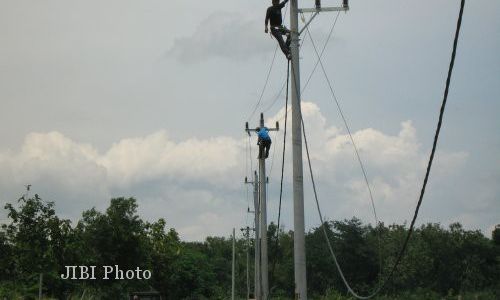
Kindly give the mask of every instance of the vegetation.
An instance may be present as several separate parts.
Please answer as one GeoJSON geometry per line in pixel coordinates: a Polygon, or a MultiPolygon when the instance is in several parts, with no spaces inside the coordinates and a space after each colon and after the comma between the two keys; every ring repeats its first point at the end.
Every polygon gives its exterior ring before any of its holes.
{"type": "MultiPolygon", "coordinates": [[[[166,299],[226,299],[230,297],[232,244],[230,237],[207,237],[204,242],[182,242],[174,228],[167,228],[167,222],[162,219],[152,223],[141,220],[137,213],[137,201],[132,198],[113,198],[105,213],[92,209],[84,212],[76,225],[56,215],[53,202],[46,202],[36,195],[30,199],[21,198],[16,205],[6,204],[9,220],[0,231],[0,298],[14,299],[18,298],[33,299],[37,298],[39,274],[43,274],[43,292],[45,296],[58,299],[79,298],[84,294],[95,299],[125,299],[129,292],[155,290],[165,295],[166,299]],[[124,270],[150,270],[152,275],[149,280],[103,280],[101,265],[117,265],[124,270]],[[65,266],[96,266],[96,280],[63,280],[60,276],[65,273],[65,266]]],[[[500,299],[500,227],[496,228],[490,240],[479,231],[465,230],[458,222],[445,228],[437,224],[426,224],[416,230],[411,240],[408,250],[395,275],[377,299],[454,299],[460,294],[465,299],[500,299]]],[[[362,294],[370,293],[389,272],[407,232],[406,225],[380,225],[376,229],[355,218],[349,220],[326,222],[325,226],[345,275],[355,290],[362,294]]],[[[328,251],[321,228],[315,228],[306,234],[307,270],[309,294],[312,299],[350,299],[328,251]]],[[[293,299],[293,232],[281,230],[277,236],[275,224],[269,226],[270,279],[273,297],[277,299],[293,299]]],[[[246,238],[237,239],[237,294],[243,299],[246,294],[246,238]]],[[[253,260],[251,260],[249,273],[253,275],[253,260]]],[[[253,248],[250,244],[251,257],[253,248]]]]}

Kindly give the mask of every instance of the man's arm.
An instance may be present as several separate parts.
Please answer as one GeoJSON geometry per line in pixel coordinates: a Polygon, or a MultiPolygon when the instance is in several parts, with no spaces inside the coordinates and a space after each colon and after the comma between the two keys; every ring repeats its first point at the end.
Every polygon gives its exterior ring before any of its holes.
{"type": "Polygon", "coordinates": [[[279,4],[279,8],[282,9],[289,0],[285,0],[279,4]]]}
{"type": "Polygon", "coordinates": [[[269,8],[268,8],[266,13],[265,24],[265,33],[268,33],[268,24],[270,15],[269,8]]]}

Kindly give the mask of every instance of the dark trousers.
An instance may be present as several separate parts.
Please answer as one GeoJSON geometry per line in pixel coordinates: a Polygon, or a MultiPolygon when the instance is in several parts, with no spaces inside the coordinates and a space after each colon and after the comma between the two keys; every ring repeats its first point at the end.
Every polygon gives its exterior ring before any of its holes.
{"type": "Polygon", "coordinates": [[[259,140],[259,154],[258,158],[268,158],[269,154],[270,147],[272,142],[270,141],[272,140],[259,140]]]}
{"type": "Polygon", "coordinates": [[[271,27],[271,34],[275,37],[278,42],[280,47],[283,52],[287,58],[290,53],[290,31],[285,27],[283,26],[279,26],[281,27],[271,27]],[[286,41],[283,40],[283,35],[286,35],[286,41]]]}

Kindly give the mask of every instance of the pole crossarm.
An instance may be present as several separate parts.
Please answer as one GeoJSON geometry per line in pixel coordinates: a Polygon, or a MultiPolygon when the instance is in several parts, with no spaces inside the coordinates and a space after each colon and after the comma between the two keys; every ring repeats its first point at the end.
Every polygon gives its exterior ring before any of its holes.
{"type": "Polygon", "coordinates": [[[343,11],[349,11],[349,7],[347,3],[343,5],[338,7],[325,7],[317,6],[314,8],[306,8],[298,9],[298,13],[302,14],[305,13],[314,13],[299,32],[298,35],[300,36],[307,28],[317,15],[321,12],[343,11]]]}
{"type": "MultiPolygon", "coordinates": [[[[245,130],[248,134],[250,137],[251,133],[252,132],[258,132],[258,130],[256,129],[251,129],[250,130],[249,125],[247,121],[245,124],[245,130]]],[[[268,131],[279,131],[279,123],[280,122],[276,121],[275,128],[268,128],[268,131]]],[[[263,115],[261,112],[261,128],[263,125],[263,115]]]]}
{"type": "Polygon", "coordinates": [[[323,7],[317,8],[319,7],[311,8],[306,8],[298,9],[298,12],[301,13],[309,13],[314,12],[318,13],[321,12],[340,11],[348,11],[350,7],[346,6],[341,6],[339,7],[323,7]]]}

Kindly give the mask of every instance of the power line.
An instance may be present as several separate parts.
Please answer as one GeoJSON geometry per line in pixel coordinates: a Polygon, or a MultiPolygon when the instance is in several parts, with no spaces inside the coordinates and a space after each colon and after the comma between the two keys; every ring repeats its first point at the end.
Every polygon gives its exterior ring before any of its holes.
{"type": "MultiPolygon", "coordinates": [[[[325,50],[331,38],[340,13],[339,11],[336,16],[331,28],[328,36],[323,46],[322,50],[320,54],[320,58],[322,57],[325,50]]],[[[305,84],[302,88],[300,93],[304,93],[310,81],[316,70],[319,63],[319,59],[317,59],[315,63],[315,65],[309,75],[307,80],[305,84]]],[[[287,84],[287,81],[285,80],[278,95],[272,103],[265,111],[269,110],[276,102],[284,89],[286,84],[287,84]]],[[[300,44],[300,48],[303,48],[302,47],[305,42],[305,40],[300,44]]],[[[283,120],[283,116],[279,121],[283,120]]]]}
{"type": "MultiPolygon", "coordinates": [[[[271,157],[271,164],[270,169],[268,174],[270,175],[268,176],[271,176],[273,168],[275,155],[276,155],[276,147],[273,147],[272,153],[273,151],[273,153],[271,157]]],[[[274,136],[273,140],[277,140],[278,134],[280,133],[276,132],[274,135],[274,136]]]]}
{"type": "MultiPolygon", "coordinates": [[[[284,170],[286,143],[287,124],[288,106],[288,92],[289,80],[287,80],[286,91],[285,112],[285,121],[283,139],[282,163],[281,174],[280,187],[279,206],[277,224],[277,232],[278,230],[277,236],[278,238],[279,232],[280,222],[281,210],[282,198],[283,186],[284,170]]],[[[287,72],[287,79],[289,78],[290,62],[288,63],[287,72]]]]}
{"type": "Polygon", "coordinates": [[[262,89],[258,100],[254,107],[254,108],[249,116],[248,115],[247,121],[251,121],[250,120],[253,116],[257,110],[262,100],[263,96],[268,84],[270,76],[275,60],[277,52],[278,45],[276,45],[271,63],[268,71],[264,85],[262,89]]]}
{"type": "MultiPolygon", "coordinates": [[[[328,43],[331,37],[336,24],[339,16],[340,14],[340,10],[336,15],[335,19],[332,25],[328,36],[325,43],[324,44],[321,52],[316,62],[314,67],[302,89],[302,92],[303,94],[308,85],[317,67],[320,62],[321,57],[322,57],[328,43]]],[[[315,45],[313,43],[314,48],[316,49],[315,45]]]]}
{"type": "Polygon", "coordinates": [[[453,48],[447,76],[444,94],[442,104],[440,110],[439,118],[436,130],[432,148],[421,191],[419,198],[409,230],[408,234],[394,266],[389,274],[389,278],[393,275],[405,251],[409,240],[414,229],[414,227],[423,198],[428,180],[439,136],[442,124],[442,121],[447,100],[448,96],[450,82],[455,60],[459,34],[461,26],[465,0],[461,0],[461,3],[459,15],[457,22],[456,31],[453,44],[453,48]]]}
{"type": "MultiPolygon", "coordinates": [[[[342,110],[339,102],[336,96],[329,78],[324,67],[321,56],[318,52],[314,40],[308,26],[306,29],[318,59],[315,68],[316,68],[319,62],[319,66],[320,65],[332,96],[337,108],[346,128],[355,152],[356,157],[359,165],[362,172],[365,183],[368,191],[374,217],[375,221],[375,228],[379,228],[379,222],[376,210],[372,190],[368,178],[367,173],[355,142],[352,135],[351,131],[345,116],[342,110]]],[[[379,259],[379,279],[382,273],[381,241],[381,233],[380,228],[377,233],[377,239],[379,259]]],[[[332,30],[337,20],[338,16],[340,13],[339,11],[333,25],[332,30]]],[[[326,47],[326,43],[325,46],[322,50],[322,54],[326,47]]],[[[309,77],[308,82],[311,77],[309,77]]]]}
{"type": "Polygon", "coordinates": [[[287,124],[288,106],[288,92],[289,80],[290,62],[288,62],[287,67],[287,77],[286,90],[285,113],[285,121],[283,138],[282,161],[280,187],[279,203],[278,212],[277,224],[275,242],[275,250],[273,262],[271,272],[271,278],[273,278],[276,264],[277,260],[277,255],[279,244],[280,220],[281,214],[282,200],[283,188],[284,170],[286,143],[287,124]]]}
{"type": "Polygon", "coordinates": [[[362,161],[357,147],[352,135],[349,125],[338,100],[333,89],[331,82],[327,74],[323,64],[320,56],[315,45],[314,41],[310,32],[309,27],[306,28],[306,29],[311,41],[319,62],[325,78],[328,84],[332,97],[334,101],[345,126],[349,136],[355,152],[357,159],[363,174],[364,180],[368,189],[373,211],[375,217],[376,225],[378,225],[378,218],[376,212],[372,191],[369,183],[366,170],[362,161]]]}
{"type": "Polygon", "coordinates": [[[413,232],[415,224],[424,195],[437,145],[443,117],[448,95],[452,72],[454,65],[459,34],[461,26],[465,0],[461,0],[461,4],[453,46],[453,49],[450,62],[446,83],[443,99],[440,111],[439,118],[435,134],[433,144],[424,180],[419,198],[409,230],[402,247],[391,271],[382,284],[371,294],[367,296],[358,295],[350,286],[346,279],[338,262],[328,237],[317,195],[316,187],[313,175],[304,123],[303,118],[301,118],[308,162],[313,189],[318,212],[327,244],[338,271],[348,291],[355,297],[359,299],[368,299],[373,297],[383,289],[392,277],[406,250],[410,238],[413,232]]]}

